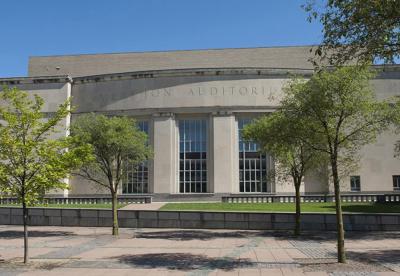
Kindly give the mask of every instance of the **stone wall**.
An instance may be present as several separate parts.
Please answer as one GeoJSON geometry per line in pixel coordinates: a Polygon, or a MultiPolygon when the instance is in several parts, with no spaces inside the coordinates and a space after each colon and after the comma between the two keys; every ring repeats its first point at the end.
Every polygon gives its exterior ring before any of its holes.
{"type": "MultiPolygon", "coordinates": [[[[187,211],[176,212],[172,211],[147,211],[119,210],[119,221],[120,227],[133,228],[176,228],[199,229],[231,229],[266,230],[290,230],[294,228],[294,213],[255,213],[233,212],[209,212],[187,211]]],[[[112,215],[111,210],[101,209],[67,209],[45,208],[32,208],[29,210],[30,218],[30,225],[55,226],[75,226],[98,227],[108,227],[112,225],[112,215]]],[[[400,231],[400,214],[344,214],[345,229],[349,231],[400,231]]],[[[335,214],[309,213],[302,215],[302,226],[303,230],[332,231],[336,229],[335,214]]],[[[22,225],[22,209],[14,207],[0,207],[0,225],[5,224],[22,225]]]]}

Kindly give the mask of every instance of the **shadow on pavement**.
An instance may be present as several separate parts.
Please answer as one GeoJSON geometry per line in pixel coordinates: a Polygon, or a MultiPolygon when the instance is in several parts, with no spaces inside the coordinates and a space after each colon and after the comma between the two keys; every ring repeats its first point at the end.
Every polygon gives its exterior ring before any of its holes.
{"type": "MultiPolygon", "coordinates": [[[[303,241],[326,241],[335,242],[337,238],[336,231],[311,231],[304,231],[300,236],[296,236],[291,232],[281,232],[271,233],[267,232],[262,235],[264,237],[273,237],[277,239],[287,240],[288,239],[303,241]]],[[[345,231],[345,240],[350,241],[348,240],[356,241],[360,240],[371,241],[376,241],[390,239],[400,239],[400,232],[368,231],[345,231]]]]}
{"type": "Polygon", "coordinates": [[[400,249],[387,249],[385,250],[369,250],[361,252],[354,252],[350,251],[349,250],[348,255],[350,258],[357,259],[361,261],[365,261],[369,262],[374,261],[381,263],[384,263],[400,265],[400,249]]]}
{"type": "MultiPolygon", "coordinates": [[[[31,237],[54,237],[61,236],[59,237],[71,236],[75,236],[76,234],[72,232],[62,231],[43,231],[31,230],[33,231],[28,231],[28,236],[31,237]]],[[[23,231],[8,230],[6,231],[0,231],[0,239],[7,239],[22,238],[24,235],[23,231]]]]}
{"type": "Polygon", "coordinates": [[[254,266],[255,264],[246,259],[239,260],[230,258],[213,258],[202,255],[197,255],[185,253],[159,253],[155,254],[125,255],[116,256],[112,258],[118,260],[122,263],[130,265],[139,268],[161,268],[175,270],[211,270],[218,269],[230,271],[239,268],[245,268],[254,266]]]}
{"type": "Polygon", "coordinates": [[[172,231],[164,231],[148,232],[136,233],[135,238],[154,239],[180,240],[208,240],[220,238],[245,238],[257,236],[261,236],[264,234],[261,232],[239,231],[220,232],[203,230],[174,230],[172,231]]]}

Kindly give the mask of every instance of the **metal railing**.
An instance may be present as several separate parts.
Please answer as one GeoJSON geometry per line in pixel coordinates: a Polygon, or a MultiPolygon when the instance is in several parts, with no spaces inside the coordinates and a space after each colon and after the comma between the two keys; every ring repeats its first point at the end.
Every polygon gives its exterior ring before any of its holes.
{"type": "MultiPolygon", "coordinates": [[[[93,204],[111,204],[113,199],[109,196],[97,196],[95,197],[46,197],[36,203],[39,204],[55,204],[60,205],[75,204],[79,205],[80,204],[88,205],[93,204]]],[[[152,196],[142,196],[118,196],[118,203],[122,204],[141,203],[143,204],[152,202],[152,196]]],[[[4,198],[0,198],[0,205],[12,205],[19,204],[18,198],[6,197],[4,198]]]]}
{"type": "MultiPolygon", "coordinates": [[[[295,203],[295,195],[232,195],[222,197],[222,202],[231,203],[295,203]]],[[[344,194],[340,196],[342,202],[357,203],[357,202],[362,203],[372,203],[376,202],[380,203],[391,202],[400,202],[400,194],[344,194]]],[[[335,202],[335,198],[334,195],[301,195],[301,202],[305,202],[309,203],[316,202],[316,203],[323,202],[335,202]]]]}

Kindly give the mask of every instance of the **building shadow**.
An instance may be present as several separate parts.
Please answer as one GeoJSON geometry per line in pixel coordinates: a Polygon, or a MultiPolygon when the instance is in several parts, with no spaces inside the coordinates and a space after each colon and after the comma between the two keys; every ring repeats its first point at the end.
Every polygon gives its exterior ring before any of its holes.
{"type": "MultiPolygon", "coordinates": [[[[71,236],[75,236],[77,235],[73,232],[65,231],[45,231],[31,230],[33,231],[28,231],[28,236],[31,237],[60,237],[71,236]]],[[[13,230],[8,230],[6,231],[0,231],[0,239],[8,239],[23,238],[25,232],[21,231],[13,230]]]]}
{"type": "Polygon", "coordinates": [[[246,259],[218,258],[207,257],[206,255],[198,255],[187,253],[155,253],[153,254],[123,255],[114,257],[111,259],[116,259],[120,262],[137,268],[160,268],[172,270],[213,270],[217,269],[229,271],[239,268],[246,268],[258,265],[246,259]]]}

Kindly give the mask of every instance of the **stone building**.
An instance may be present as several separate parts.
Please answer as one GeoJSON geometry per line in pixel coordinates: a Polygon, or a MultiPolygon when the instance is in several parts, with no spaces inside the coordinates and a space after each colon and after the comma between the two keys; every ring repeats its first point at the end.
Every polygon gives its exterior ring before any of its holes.
{"type": "MultiPolygon", "coordinates": [[[[120,194],[153,194],[156,199],[193,198],[193,197],[208,198],[229,194],[250,194],[267,193],[286,194],[293,193],[292,184],[273,180],[267,176],[274,167],[273,157],[258,153],[256,144],[243,142],[240,135],[242,127],[256,117],[275,110],[282,95],[282,87],[292,74],[308,77],[312,74],[312,65],[308,62],[310,46],[296,47],[229,49],[82,55],[31,57],[29,61],[28,77],[0,79],[0,85],[16,86],[26,91],[36,93],[45,99],[44,112],[49,115],[56,110],[57,106],[71,96],[75,108],[71,117],[64,121],[66,130],[77,115],[94,112],[110,115],[124,115],[136,118],[140,128],[149,134],[149,142],[154,150],[154,159],[144,163],[134,172],[128,172],[127,179],[121,186],[120,194]]],[[[355,193],[395,192],[400,190],[400,161],[393,156],[394,143],[398,139],[396,135],[385,132],[376,143],[363,148],[360,169],[342,182],[344,191],[355,193]]],[[[381,73],[371,82],[377,97],[381,99],[400,94],[400,66],[379,66],[381,73]]],[[[308,175],[301,188],[304,194],[323,194],[332,192],[326,177],[318,175],[308,175]]],[[[105,193],[95,186],[79,178],[71,178],[69,182],[71,189],[63,194],[72,196],[105,193]]],[[[69,135],[67,131],[59,135],[69,135]]]]}

